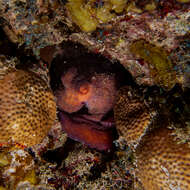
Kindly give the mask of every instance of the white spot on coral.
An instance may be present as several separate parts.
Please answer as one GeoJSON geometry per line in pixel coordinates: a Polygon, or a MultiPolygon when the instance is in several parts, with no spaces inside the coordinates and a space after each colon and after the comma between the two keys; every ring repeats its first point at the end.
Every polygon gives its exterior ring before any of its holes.
{"type": "Polygon", "coordinates": [[[167,177],[168,176],[169,178],[170,175],[168,169],[161,165],[161,169],[163,170],[167,177]]]}
{"type": "Polygon", "coordinates": [[[13,126],[12,124],[12,129],[16,129],[19,128],[18,124],[14,124],[13,126]]]}

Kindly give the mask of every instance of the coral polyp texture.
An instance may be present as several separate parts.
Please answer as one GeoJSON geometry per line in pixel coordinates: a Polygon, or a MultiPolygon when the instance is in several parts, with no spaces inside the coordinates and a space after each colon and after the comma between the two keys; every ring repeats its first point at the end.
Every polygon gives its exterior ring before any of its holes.
{"type": "Polygon", "coordinates": [[[5,74],[0,81],[0,131],[1,129],[0,138],[0,143],[7,145],[13,143],[18,143],[25,146],[31,146],[40,143],[47,134],[50,128],[53,124],[56,116],[56,107],[53,96],[50,89],[44,80],[43,80],[36,74],[32,72],[28,71],[12,69],[5,74]]]}
{"type": "Polygon", "coordinates": [[[146,105],[144,99],[143,102],[139,96],[135,96],[134,92],[131,92],[129,87],[125,87],[120,90],[118,94],[114,111],[115,111],[115,118],[116,126],[120,133],[124,138],[133,151],[136,160],[134,173],[137,178],[141,183],[145,190],[158,190],[162,189],[166,190],[177,189],[182,189],[186,190],[190,188],[190,176],[189,174],[190,170],[189,166],[190,160],[190,148],[187,143],[179,144],[176,139],[176,135],[174,130],[166,128],[169,126],[167,121],[158,114],[155,117],[155,112],[150,103],[146,102],[146,105]]]}
{"type": "Polygon", "coordinates": [[[146,190],[157,190],[162,189],[166,190],[177,189],[181,189],[186,190],[190,188],[190,166],[189,168],[190,162],[190,149],[188,144],[177,144],[174,139],[174,136],[172,136],[172,129],[160,128],[162,129],[157,129],[146,135],[144,137],[136,151],[137,164],[136,175],[140,180],[146,190]]]}
{"type": "Polygon", "coordinates": [[[141,138],[145,133],[152,121],[154,116],[156,115],[156,112],[148,107],[143,101],[136,97],[133,97],[132,93],[131,88],[126,86],[127,87],[122,87],[118,92],[118,94],[114,108],[114,116],[116,125],[119,132],[126,140],[128,145],[131,146],[136,146],[139,142],[141,138]]]}

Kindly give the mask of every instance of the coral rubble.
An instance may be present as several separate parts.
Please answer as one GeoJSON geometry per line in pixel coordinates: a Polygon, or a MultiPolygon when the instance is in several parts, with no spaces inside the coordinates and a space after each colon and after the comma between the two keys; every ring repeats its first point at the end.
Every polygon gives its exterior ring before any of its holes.
{"type": "Polygon", "coordinates": [[[14,150],[4,150],[0,152],[1,162],[2,163],[0,169],[1,175],[1,181],[4,179],[3,182],[1,182],[2,187],[3,187],[7,190],[12,189],[17,189],[17,185],[18,187],[20,186],[22,182],[27,182],[33,185],[37,184],[37,179],[35,167],[35,163],[31,155],[25,151],[21,149],[16,149],[14,150]],[[2,159],[2,156],[3,157],[5,158],[2,159]],[[2,164],[3,159],[4,161],[2,164]]]}

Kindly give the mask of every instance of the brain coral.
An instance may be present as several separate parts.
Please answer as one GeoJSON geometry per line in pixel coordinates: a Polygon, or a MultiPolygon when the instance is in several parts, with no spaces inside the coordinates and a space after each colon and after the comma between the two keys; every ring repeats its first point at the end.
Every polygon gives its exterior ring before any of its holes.
{"type": "Polygon", "coordinates": [[[156,129],[149,134],[145,135],[136,150],[137,164],[136,176],[140,179],[145,189],[146,190],[158,190],[162,189],[167,190],[176,189],[186,190],[190,189],[190,147],[186,144],[178,144],[174,141],[174,137],[171,134],[172,130],[164,128],[156,129]]]}
{"type": "Polygon", "coordinates": [[[178,144],[175,141],[174,130],[166,128],[168,122],[166,122],[157,116],[155,121],[151,125],[152,117],[154,112],[148,107],[140,97],[135,97],[133,92],[131,91],[129,87],[123,87],[119,92],[115,108],[115,116],[116,126],[120,133],[126,140],[128,145],[134,150],[134,154],[136,159],[135,167],[135,174],[141,183],[145,190],[186,190],[190,189],[190,147],[186,144],[178,144]]]}
{"type": "Polygon", "coordinates": [[[18,70],[10,70],[0,81],[0,138],[0,143],[4,144],[11,143],[18,143],[25,146],[31,146],[40,143],[46,135],[54,121],[56,116],[56,107],[52,93],[47,84],[38,76],[34,73],[28,71],[18,70]]]}
{"type": "Polygon", "coordinates": [[[136,97],[133,97],[132,93],[132,89],[128,87],[122,87],[118,92],[118,97],[117,95],[116,103],[114,109],[114,116],[117,128],[122,136],[124,136],[129,146],[130,145],[137,145],[140,139],[143,135],[150,124],[155,113],[154,111],[149,109],[148,107],[143,101],[136,97]]]}

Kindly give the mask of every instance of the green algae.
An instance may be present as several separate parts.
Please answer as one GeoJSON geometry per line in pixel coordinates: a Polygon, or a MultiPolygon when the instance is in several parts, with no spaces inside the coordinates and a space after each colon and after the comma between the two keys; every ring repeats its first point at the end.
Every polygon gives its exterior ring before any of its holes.
{"type": "Polygon", "coordinates": [[[4,153],[0,153],[0,167],[3,167],[9,164],[9,161],[7,157],[4,153]]]}
{"type": "Polygon", "coordinates": [[[142,39],[132,43],[130,47],[130,50],[133,54],[141,59],[142,59],[149,64],[150,74],[151,76],[154,80],[156,84],[160,86],[166,90],[169,90],[173,88],[176,83],[176,74],[174,70],[173,71],[173,67],[172,63],[169,58],[166,51],[162,48],[161,47],[157,47],[154,45],[149,43],[142,39]]]}

